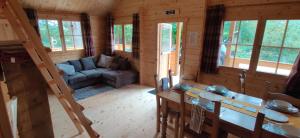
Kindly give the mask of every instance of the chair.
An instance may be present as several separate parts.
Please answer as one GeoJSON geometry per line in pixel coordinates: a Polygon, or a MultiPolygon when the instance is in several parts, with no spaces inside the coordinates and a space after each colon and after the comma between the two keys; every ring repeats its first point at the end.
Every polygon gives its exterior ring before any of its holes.
{"type": "Polygon", "coordinates": [[[253,130],[251,138],[260,138],[261,136],[262,126],[264,121],[265,115],[264,114],[259,112],[257,115],[256,120],[255,127],[254,128],[254,132],[253,130]]]}
{"type": "Polygon", "coordinates": [[[272,92],[271,87],[271,83],[267,81],[265,82],[266,84],[266,92],[263,97],[264,100],[281,100],[286,101],[290,103],[298,108],[300,108],[300,100],[285,94],[281,93],[276,93],[272,92]]]}
{"type": "MultiPolygon", "coordinates": [[[[214,112],[206,110],[208,109],[203,108],[201,109],[205,110],[205,120],[202,127],[203,129],[201,131],[207,133],[204,136],[202,132],[200,136],[196,136],[198,137],[203,137],[201,136],[207,137],[207,134],[212,138],[218,138],[220,133],[219,132],[219,119],[221,104],[219,101],[214,101],[214,112]]],[[[183,138],[185,133],[187,132],[188,134],[189,127],[188,129],[185,121],[186,119],[187,118],[185,108],[186,110],[185,99],[185,95],[186,94],[182,93],[180,95],[180,114],[181,118],[180,123],[180,130],[179,134],[180,138],[183,138]]],[[[251,136],[249,137],[255,138],[259,138],[261,135],[262,127],[264,120],[265,115],[264,114],[259,112],[256,118],[256,121],[254,129],[251,136]]],[[[200,108],[202,107],[200,106],[199,106],[200,108]]]]}
{"type": "MultiPolygon", "coordinates": [[[[211,111],[206,110],[206,109],[199,106],[201,108],[204,110],[205,110],[205,119],[202,128],[202,132],[209,134],[211,138],[217,138],[219,133],[218,134],[219,124],[219,117],[221,105],[221,103],[217,101],[212,103],[214,103],[214,110],[213,112],[211,111]]],[[[185,93],[180,93],[180,116],[183,116],[181,117],[180,126],[180,138],[183,138],[185,133],[188,133],[189,128],[187,126],[185,121],[187,117],[186,115],[185,98],[185,93]]],[[[202,134],[204,133],[200,133],[202,134]]]]}
{"type": "MultiPolygon", "coordinates": [[[[168,75],[168,77],[164,78],[162,78],[162,81],[164,81],[163,85],[164,85],[168,84],[169,86],[163,86],[161,87],[158,82],[159,82],[156,73],[154,76],[155,84],[155,88],[157,92],[166,92],[170,90],[173,86],[173,82],[171,72],[171,70],[169,70],[168,75]],[[168,87],[168,89],[164,89],[163,91],[162,87],[166,88],[167,87],[168,87]]],[[[168,115],[170,119],[170,120],[175,119],[175,127],[174,129],[175,133],[174,137],[177,138],[178,136],[179,128],[179,124],[180,112],[178,111],[168,110],[168,115]]],[[[161,111],[162,113],[161,104],[161,100],[159,96],[157,95],[156,94],[157,110],[157,123],[156,121],[157,127],[157,133],[160,132],[161,120],[161,111]]]]}
{"type": "Polygon", "coordinates": [[[245,80],[246,82],[246,70],[244,70],[239,74],[240,80],[240,89],[241,93],[245,94],[246,92],[246,87],[245,89],[246,84],[245,80]]]}

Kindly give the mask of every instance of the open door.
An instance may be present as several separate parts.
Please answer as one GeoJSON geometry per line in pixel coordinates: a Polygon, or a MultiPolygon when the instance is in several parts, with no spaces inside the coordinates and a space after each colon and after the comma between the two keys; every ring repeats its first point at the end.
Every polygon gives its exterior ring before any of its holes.
{"type": "Polygon", "coordinates": [[[181,46],[181,39],[182,27],[183,23],[181,22],[171,22],[169,23],[159,23],[158,26],[158,47],[159,51],[158,70],[159,78],[167,77],[168,75],[168,70],[171,69],[172,71],[173,79],[176,85],[177,79],[179,83],[180,68],[180,64],[181,46]]]}
{"type": "Polygon", "coordinates": [[[159,51],[160,56],[159,70],[159,78],[167,77],[168,73],[169,65],[169,55],[171,51],[172,41],[172,25],[167,23],[162,23],[160,24],[159,25],[159,44],[160,53],[159,51]]]}

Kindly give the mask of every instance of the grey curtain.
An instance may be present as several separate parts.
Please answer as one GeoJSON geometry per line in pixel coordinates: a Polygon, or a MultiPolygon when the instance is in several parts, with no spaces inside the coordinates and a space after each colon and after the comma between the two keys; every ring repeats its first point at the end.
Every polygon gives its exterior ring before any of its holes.
{"type": "Polygon", "coordinates": [[[208,6],[206,18],[204,42],[202,54],[201,69],[202,72],[209,73],[217,73],[218,70],[217,65],[218,55],[219,51],[220,37],[222,25],[224,17],[225,10],[224,5],[218,5],[209,7],[208,6]]]}
{"type": "Polygon", "coordinates": [[[80,17],[81,19],[81,23],[83,34],[83,39],[85,51],[85,56],[94,56],[95,52],[93,44],[91,29],[90,22],[90,18],[88,14],[84,13],[82,13],[80,17]]]}

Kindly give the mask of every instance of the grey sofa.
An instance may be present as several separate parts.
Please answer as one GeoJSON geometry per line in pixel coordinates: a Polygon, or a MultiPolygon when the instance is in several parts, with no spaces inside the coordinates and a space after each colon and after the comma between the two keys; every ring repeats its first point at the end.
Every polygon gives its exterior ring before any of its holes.
{"type": "Polygon", "coordinates": [[[138,74],[137,72],[131,69],[127,70],[113,70],[109,68],[105,68],[99,67],[96,66],[97,61],[97,57],[87,57],[93,59],[93,63],[87,63],[90,64],[94,64],[90,66],[95,66],[95,68],[91,69],[85,69],[83,66],[82,59],[76,60],[72,60],[60,63],[58,64],[65,64],[70,65],[77,66],[77,69],[75,66],[75,74],[73,75],[67,75],[65,72],[63,77],[65,81],[71,88],[76,89],[96,84],[97,83],[105,83],[110,85],[116,88],[119,88],[125,85],[131,84],[137,82],[138,74]],[[73,64],[76,63],[76,65],[73,64]],[[80,66],[81,63],[81,68],[80,66]]]}

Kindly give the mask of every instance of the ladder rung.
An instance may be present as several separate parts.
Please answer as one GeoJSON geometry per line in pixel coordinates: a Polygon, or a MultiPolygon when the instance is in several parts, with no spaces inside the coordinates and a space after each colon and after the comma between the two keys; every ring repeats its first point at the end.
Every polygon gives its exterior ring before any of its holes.
{"type": "Polygon", "coordinates": [[[37,67],[40,68],[45,68],[46,67],[45,63],[41,62],[43,63],[38,64],[37,67]]]}
{"type": "Polygon", "coordinates": [[[64,74],[65,73],[61,70],[59,70],[59,73],[62,77],[64,74]]]}
{"type": "Polygon", "coordinates": [[[85,118],[89,125],[92,125],[94,123],[86,117],[85,118]]]}
{"type": "Polygon", "coordinates": [[[49,53],[53,51],[49,48],[47,47],[46,47],[45,48],[46,52],[49,53]]]}
{"type": "Polygon", "coordinates": [[[52,85],[56,84],[56,81],[52,79],[53,80],[48,81],[48,84],[51,85],[52,85]]]}
{"type": "Polygon", "coordinates": [[[77,103],[79,107],[79,108],[82,112],[85,108],[81,105],[78,103],[77,103]]]}

